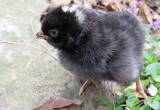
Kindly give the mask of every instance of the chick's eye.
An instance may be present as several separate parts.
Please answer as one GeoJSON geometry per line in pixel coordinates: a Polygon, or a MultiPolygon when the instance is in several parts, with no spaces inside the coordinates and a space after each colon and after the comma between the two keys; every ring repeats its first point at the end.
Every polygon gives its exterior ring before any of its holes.
{"type": "Polygon", "coordinates": [[[52,30],[48,30],[50,31],[48,32],[51,37],[56,38],[58,35],[58,30],[54,29],[50,29],[52,30]]]}

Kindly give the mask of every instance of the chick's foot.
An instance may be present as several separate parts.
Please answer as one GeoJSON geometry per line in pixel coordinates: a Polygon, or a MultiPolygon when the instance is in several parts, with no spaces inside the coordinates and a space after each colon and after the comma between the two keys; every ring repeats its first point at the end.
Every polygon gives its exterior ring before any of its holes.
{"type": "Polygon", "coordinates": [[[136,80],[136,87],[135,91],[141,95],[141,97],[147,99],[147,97],[146,93],[145,93],[143,88],[142,87],[140,78],[136,80]]]}
{"type": "Polygon", "coordinates": [[[100,83],[98,80],[88,80],[84,82],[80,89],[79,94],[79,95],[83,95],[82,94],[90,85],[94,85],[96,89],[97,89],[100,94],[101,94],[101,90],[100,83]]]}

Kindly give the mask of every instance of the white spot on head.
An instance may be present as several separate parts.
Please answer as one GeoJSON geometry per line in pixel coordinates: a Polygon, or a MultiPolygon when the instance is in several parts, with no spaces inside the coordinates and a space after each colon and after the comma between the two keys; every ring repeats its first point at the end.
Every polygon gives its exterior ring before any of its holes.
{"type": "Polygon", "coordinates": [[[65,12],[69,11],[69,7],[65,5],[66,6],[62,6],[62,11],[65,12]]]}
{"type": "Polygon", "coordinates": [[[82,10],[81,9],[80,7],[79,9],[80,6],[76,4],[74,5],[67,6],[69,5],[62,6],[62,11],[66,13],[66,12],[70,12],[71,13],[75,12],[75,15],[79,23],[83,23],[83,22],[85,19],[85,15],[84,15],[82,10]]]}
{"type": "Polygon", "coordinates": [[[83,22],[85,19],[85,15],[82,13],[84,12],[82,12],[78,10],[77,10],[75,14],[77,18],[80,23],[84,23],[83,22]]]}
{"type": "Polygon", "coordinates": [[[71,12],[71,13],[76,11],[78,7],[78,5],[64,5],[63,7],[62,5],[62,10],[65,12],[71,12]]]}
{"type": "Polygon", "coordinates": [[[78,5],[72,5],[69,9],[70,12],[74,12],[78,9],[78,5]]]}
{"type": "Polygon", "coordinates": [[[89,3],[84,3],[84,6],[89,9],[92,9],[92,5],[89,3]]]}

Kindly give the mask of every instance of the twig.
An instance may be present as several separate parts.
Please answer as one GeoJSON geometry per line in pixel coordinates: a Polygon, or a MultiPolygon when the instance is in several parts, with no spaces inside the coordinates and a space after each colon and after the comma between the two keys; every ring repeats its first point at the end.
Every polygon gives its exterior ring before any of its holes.
{"type": "Polygon", "coordinates": [[[49,56],[55,60],[58,61],[58,59],[54,56],[50,54],[45,50],[40,49],[29,45],[19,43],[13,42],[4,41],[0,41],[0,44],[7,44],[12,45],[13,44],[18,45],[22,45],[27,47],[30,48],[34,49],[43,53],[49,56]]]}

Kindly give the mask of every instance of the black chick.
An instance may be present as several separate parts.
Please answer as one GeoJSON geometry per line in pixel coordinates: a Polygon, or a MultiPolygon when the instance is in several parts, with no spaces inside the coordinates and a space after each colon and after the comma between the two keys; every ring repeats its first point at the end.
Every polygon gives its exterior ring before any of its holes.
{"type": "MultiPolygon", "coordinates": [[[[47,42],[59,50],[59,57],[60,61],[63,66],[74,74],[83,79],[90,80],[110,80],[118,82],[123,82],[134,81],[138,79],[140,75],[142,69],[143,63],[143,54],[144,36],[144,32],[140,23],[135,16],[126,12],[103,12],[94,10],[81,5],[72,4],[70,5],[66,5],[58,7],[49,11],[46,15],[41,18],[42,28],[42,32],[47,42]]],[[[137,89],[142,90],[141,89],[139,84],[137,80],[137,89]]]]}

